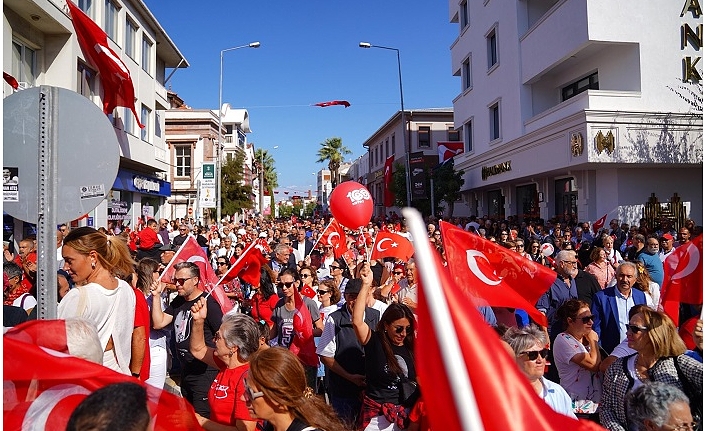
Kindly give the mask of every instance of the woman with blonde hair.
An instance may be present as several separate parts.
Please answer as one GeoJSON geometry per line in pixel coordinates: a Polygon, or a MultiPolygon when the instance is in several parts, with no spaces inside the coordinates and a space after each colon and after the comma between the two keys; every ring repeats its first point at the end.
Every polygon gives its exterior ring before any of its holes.
{"type": "Polygon", "coordinates": [[[342,431],[346,429],[331,406],[326,404],[323,398],[314,394],[314,390],[306,385],[306,378],[303,366],[298,358],[288,349],[276,347],[259,351],[250,358],[250,368],[246,377],[244,399],[252,417],[265,420],[263,431],[313,430],[342,431]]]}
{"type": "Polygon", "coordinates": [[[70,290],[62,300],[58,308],[58,318],[65,319],[71,317],[80,317],[95,323],[104,353],[103,365],[124,374],[131,374],[130,368],[131,350],[136,301],[136,296],[130,285],[121,278],[127,274],[132,274],[134,262],[131,257],[126,243],[121,239],[103,234],[90,227],[82,227],[73,230],[65,237],[62,252],[65,264],[63,269],[69,273],[77,288],[70,290]]]}
{"type": "Polygon", "coordinates": [[[634,261],[637,268],[636,279],[634,286],[645,293],[647,305],[654,310],[660,310],[660,286],[652,280],[647,269],[642,261],[634,261]]]}
{"type": "Polygon", "coordinates": [[[612,431],[625,431],[629,429],[625,408],[625,399],[632,390],[648,382],[662,382],[675,386],[686,393],[692,402],[702,402],[701,397],[703,385],[703,365],[685,354],[687,348],[677,333],[674,323],[665,313],[642,307],[640,312],[633,314],[627,326],[627,334],[628,346],[636,351],[634,354],[617,359],[607,370],[604,377],[603,390],[599,410],[600,424],[612,431]]]}

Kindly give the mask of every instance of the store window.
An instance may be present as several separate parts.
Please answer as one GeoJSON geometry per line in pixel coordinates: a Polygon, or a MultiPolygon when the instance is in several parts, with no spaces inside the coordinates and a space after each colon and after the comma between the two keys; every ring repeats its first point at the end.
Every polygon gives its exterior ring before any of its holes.
{"type": "Polygon", "coordinates": [[[488,199],[488,213],[489,217],[499,219],[505,219],[505,204],[504,197],[501,190],[494,190],[487,193],[488,199]]]}
{"type": "Polygon", "coordinates": [[[562,215],[566,217],[576,217],[578,212],[577,207],[578,191],[574,177],[560,179],[555,181],[555,215],[562,215]]]}
{"type": "Polygon", "coordinates": [[[520,186],[516,188],[516,212],[520,217],[520,219],[531,218],[535,218],[539,217],[537,194],[536,184],[530,184],[528,185],[520,186]]]}

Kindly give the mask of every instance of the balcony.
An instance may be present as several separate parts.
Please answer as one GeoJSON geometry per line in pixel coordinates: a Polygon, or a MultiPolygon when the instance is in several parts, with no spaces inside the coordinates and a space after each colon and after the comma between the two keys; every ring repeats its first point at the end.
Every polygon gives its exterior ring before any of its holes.
{"type": "Polygon", "coordinates": [[[155,109],[160,110],[166,110],[170,108],[169,102],[167,98],[167,91],[165,87],[155,79],[155,102],[156,104],[155,109]]]}

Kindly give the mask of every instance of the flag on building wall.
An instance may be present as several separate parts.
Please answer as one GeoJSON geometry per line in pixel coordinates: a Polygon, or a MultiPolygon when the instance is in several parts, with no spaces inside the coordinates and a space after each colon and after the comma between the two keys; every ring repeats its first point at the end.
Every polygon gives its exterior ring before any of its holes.
{"type": "Polygon", "coordinates": [[[440,164],[452,158],[456,155],[460,154],[464,152],[464,141],[438,141],[438,148],[439,162],[440,164]]]}
{"type": "Polygon", "coordinates": [[[104,92],[103,97],[103,112],[110,115],[117,106],[127,107],[131,110],[140,128],[144,128],[135,109],[135,99],[133,82],[127,67],[117,54],[109,47],[107,35],[96,23],[70,0],[66,0],[68,5],[78,42],[84,54],[99,71],[104,92]]]}

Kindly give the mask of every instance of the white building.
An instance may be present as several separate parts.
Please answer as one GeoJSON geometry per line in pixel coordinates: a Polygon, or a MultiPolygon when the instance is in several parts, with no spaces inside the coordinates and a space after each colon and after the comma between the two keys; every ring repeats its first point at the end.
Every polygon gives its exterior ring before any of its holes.
{"type": "Polygon", "coordinates": [[[459,36],[451,45],[452,73],[461,79],[460,93],[454,100],[454,123],[465,141],[465,153],[456,158],[456,168],[466,170],[463,196],[473,214],[494,216],[527,215],[549,218],[564,214],[583,220],[595,220],[605,214],[633,224],[643,215],[643,207],[653,194],[660,203],[668,202],[676,193],[686,207],[686,214],[702,225],[703,166],[702,115],[681,97],[691,99],[690,90],[700,94],[702,30],[701,19],[694,10],[683,11],[684,2],[662,1],[635,3],[611,0],[549,0],[516,2],[449,0],[450,22],[458,24],[459,36]]]}
{"type": "MultiPolygon", "coordinates": [[[[101,227],[113,222],[134,227],[141,216],[163,217],[166,210],[166,200],[170,195],[170,185],[166,178],[169,162],[164,133],[164,113],[169,107],[165,85],[165,69],[188,67],[187,61],[142,0],[109,0],[104,2],[94,1],[78,1],[78,6],[108,33],[108,42],[130,71],[136,96],[135,108],[145,128],[140,130],[129,108],[119,107],[105,121],[112,121],[120,146],[120,163],[117,177],[107,198],[79,224],[101,227]]],[[[76,38],[65,0],[3,0],[3,70],[13,75],[21,83],[21,88],[43,85],[49,85],[70,89],[82,94],[97,105],[102,107],[103,91],[101,77],[85,58],[76,38]]],[[[3,88],[4,97],[12,93],[12,88],[5,82],[3,88]]],[[[12,151],[5,146],[4,151],[12,151]]]]}

